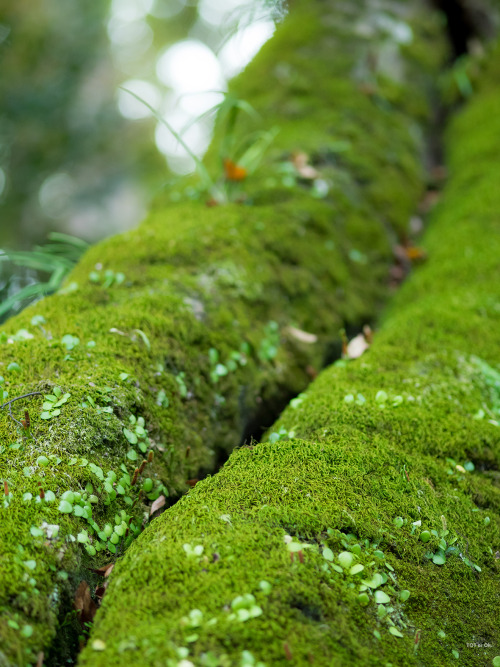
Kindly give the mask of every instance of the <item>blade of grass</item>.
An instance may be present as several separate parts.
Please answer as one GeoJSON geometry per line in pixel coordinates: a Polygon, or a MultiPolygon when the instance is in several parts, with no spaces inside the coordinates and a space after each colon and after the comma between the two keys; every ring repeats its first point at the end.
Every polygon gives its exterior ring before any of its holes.
{"type": "Polygon", "coordinates": [[[193,160],[195,163],[198,174],[203,185],[207,191],[212,193],[215,188],[214,184],[206,168],[201,161],[190,148],[179,133],[146,101],[132,91],[123,87],[119,87],[124,91],[131,95],[149,109],[158,122],[165,126],[193,160]]]}

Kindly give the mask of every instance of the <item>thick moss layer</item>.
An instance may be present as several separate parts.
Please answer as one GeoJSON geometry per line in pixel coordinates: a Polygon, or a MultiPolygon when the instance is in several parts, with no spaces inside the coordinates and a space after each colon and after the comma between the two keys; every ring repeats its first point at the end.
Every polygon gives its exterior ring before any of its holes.
{"type": "Polygon", "coordinates": [[[498,187],[498,157],[500,150],[500,95],[496,85],[500,72],[500,54],[498,50],[480,89],[467,109],[453,123],[447,138],[450,178],[425,240],[429,261],[400,291],[370,350],[354,362],[338,362],[320,375],[306,393],[293,400],[264,443],[238,449],[218,474],[199,483],[186,497],[155,520],[116,566],[90,641],[79,662],[86,667],[126,665],[156,666],[297,665],[498,665],[500,629],[500,375],[500,191],[498,187]]]}
{"type": "Polygon", "coordinates": [[[236,445],[252,424],[265,428],[273,414],[308,382],[307,366],[320,367],[341,324],[371,319],[384,296],[392,243],[404,230],[423,188],[423,132],[431,118],[428,86],[442,58],[441,36],[431,16],[414,2],[399,15],[384,11],[385,21],[364,2],[299,2],[273,39],[235,84],[236,91],[262,113],[261,130],[276,122],[280,131],[266,163],[245,185],[248,205],[230,204],[209,209],[200,201],[168,206],[161,199],[142,227],[91,248],[60,294],[39,303],[8,323],[0,341],[3,401],[36,391],[42,393],[12,404],[16,424],[5,407],[0,413],[0,480],[4,480],[0,527],[0,664],[32,665],[57,637],[50,665],[65,661],[75,640],[74,592],[82,579],[93,580],[89,568],[108,562],[123,551],[146,522],[150,503],[161,494],[174,496],[187,488],[186,481],[217,467],[219,453],[236,445]],[[315,186],[290,171],[292,151],[304,151],[320,175],[315,186]],[[374,56],[390,46],[397,72],[379,71],[374,56]],[[318,343],[306,342],[298,329],[317,335],[318,343]],[[134,471],[144,457],[147,462],[134,485],[134,471]],[[29,411],[30,435],[20,424],[29,411]]]}

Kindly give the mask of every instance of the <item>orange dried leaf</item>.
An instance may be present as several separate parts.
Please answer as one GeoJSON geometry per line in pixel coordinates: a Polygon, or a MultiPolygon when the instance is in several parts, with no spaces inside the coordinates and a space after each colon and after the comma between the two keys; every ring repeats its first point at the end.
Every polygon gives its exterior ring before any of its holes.
{"type": "Polygon", "coordinates": [[[247,170],[234,162],[227,157],[224,161],[224,169],[227,180],[237,182],[243,181],[247,175],[247,170]]]}
{"type": "Polygon", "coordinates": [[[410,261],[424,260],[427,256],[425,250],[420,247],[409,246],[405,248],[406,255],[410,261]]]}

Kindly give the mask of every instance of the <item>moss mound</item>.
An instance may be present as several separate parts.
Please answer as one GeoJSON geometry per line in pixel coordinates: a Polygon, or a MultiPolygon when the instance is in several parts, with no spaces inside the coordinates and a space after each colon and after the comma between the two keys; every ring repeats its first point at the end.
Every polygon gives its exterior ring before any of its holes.
{"type": "Polygon", "coordinates": [[[500,195],[497,170],[500,145],[500,96],[494,85],[500,73],[500,54],[497,50],[472,102],[453,122],[447,137],[450,179],[425,241],[430,260],[399,292],[371,349],[355,362],[340,361],[322,373],[306,393],[293,400],[264,443],[238,449],[218,474],[199,483],[185,498],[154,521],[116,566],[89,643],[80,660],[81,665],[249,666],[254,665],[487,665],[498,664],[500,539],[500,291],[500,195]]]}
{"type": "MultiPolygon", "coordinates": [[[[0,478],[4,483],[0,509],[0,664],[22,666],[44,659],[52,665],[66,664],[77,647],[79,627],[73,608],[75,591],[83,579],[96,583],[91,570],[120,556],[148,520],[150,505],[161,496],[176,498],[200,472],[216,470],[220,454],[236,445],[255,425],[268,426],[273,415],[309,382],[308,367],[320,367],[341,324],[370,320],[387,293],[386,278],[394,241],[402,235],[424,187],[424,133],[431,117],[430,90],[443,55],[442,37],[432,14],[413,3],[381,24],[368,2],[344,3],[300,2],[256,60],[234,84],[234,94],[249,100],[262,115],[261,120],[241,125],[241,135],[278,124],[280,131],[261,168],[245,183],[246,203],[206,208],[203,199],[175,205],[160,198],[142,227],[92,247],[59,294],[39,303],[7,323],[0,337],[2,402],[35,393],[0,410],[0,478]],[[317,176],[304,179],[291,163],[296,150],[306,155],[317,176]],[[372,67],[372,53],[390,48],[396,71],[372,67]],[[263,71],[274,85],[262,85],[263,71]],[[21,421],[30,421],[29,433],[21,421]]],[[[235,184],[225,183],[234,200],[241,196],[235,184]]]]}

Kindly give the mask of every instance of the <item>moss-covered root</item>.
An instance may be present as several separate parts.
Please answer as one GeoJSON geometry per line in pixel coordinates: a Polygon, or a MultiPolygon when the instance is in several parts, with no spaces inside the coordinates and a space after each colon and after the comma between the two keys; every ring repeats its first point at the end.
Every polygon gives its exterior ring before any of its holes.
{"type": "Polygon", "coordinates": [[[454,121],[447,140],[451,177],[426,239],[429,261],[402,289],[371,349],[358,361],[338,363],[323,373],[305,394],[292,401],[266,443],[236,450],[220,473],[203,481],[181,501],[153,522],[117,566],[89,643],[80,660],[82,667],[130,665],[152,666],[331,665],[426,665],[497,665],[500,660],[500,489],[499,485],[500,453],[500,190],[498,186],[498,157],[500,153],[500,94],[495,84],[500,75],[499,52],[469,108],[454,121]]]}
{"type": "MultiPolygon", "coordinates": [[[[276,35],[234,85],[233,91],[261,112],[261,120],[244,131],[280,129],[266,164],[244,184],[248,203],[207,208],[202,200],[168,207],[160,200],[149,219],[137,230],[106,241],[90,251],[61,293],[36,305],[8,323],[0,342],[3,401],[35,391],[42,392],[12,404],[14,422],[6,407],[0,411],[0,610],[0,664],[18,666],[36,663],[42,650],[52,666],[66,661],[79,630],[73,610],[74,591],[85,577],[94,588],[91,570],[119,556],[148,519],[150,503],[160,496],[179,493],[201,472],[217,468],[218,450],[231,449],[254,422],[259,428],[273,420],[268,416],[308,383],[307,367],[320,365],[342,322],[370,319],[384,295],[392,243],[404,230],[423,188],[423,135],[431,115],[427,85],[436,75],[443,52],[440,28],[419,2],[406,3],[399,13],[373,11],[370,2],[307,1],[297,2],[276,35]],[[292,160],[297,151],[310,163],[300,174],[292,160]],[[55,654],[48,651],[56,633],[55,654]]],[[[235,200],[237,183],[226,184],[235,200]]]]}

